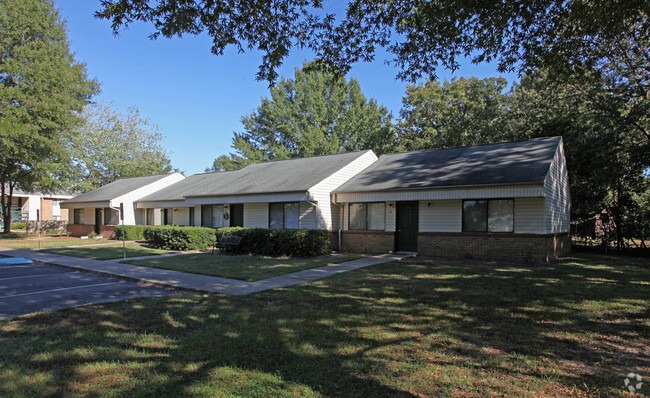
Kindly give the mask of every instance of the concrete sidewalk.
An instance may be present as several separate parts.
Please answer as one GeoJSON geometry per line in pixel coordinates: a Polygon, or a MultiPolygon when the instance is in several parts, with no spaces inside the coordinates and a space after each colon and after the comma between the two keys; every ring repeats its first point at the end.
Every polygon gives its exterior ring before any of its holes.
{"type": "MultiPolygon", "coordinates": [[[[343,263],[315,268],[253,282],[249,282],[232,279],[201,275],[161,269],[119,263],[120,260],[101,261],[60,255],[29,250],[19,250],[0,247],[0,254],[13,257],[22,257],[45,263],[71,268],[103,275],[120,277],[129,280],[182,289],[237,295],[243,295],[283,287],[293,286],[306,282],[321,279],[336,274],[388,262],[401,260],[414,255],[414,253],[394,253],[368,257],[343,263]]],[[[154,258],[157,256],[149,256],[146,258],[154,258]]]]}

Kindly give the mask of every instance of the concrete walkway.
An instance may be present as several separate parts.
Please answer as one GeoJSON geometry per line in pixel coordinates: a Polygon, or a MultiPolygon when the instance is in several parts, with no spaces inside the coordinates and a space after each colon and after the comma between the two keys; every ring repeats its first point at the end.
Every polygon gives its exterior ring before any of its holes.
{"type": "MultiPolygon", "coordinates": [[[[394,253],[368,257],[352,261],[310,269],[253,282],[160,269],[120,263],[121,259],[115,260],[102,261],[66,256],[29,250],[19,250],[0,247],[0,254],[13,257],[22,257],[45,263],[71,268],[103,275],[120,277],[128,280],[148,283],[156,285],[190,290],[237,295],[243,295],[283,287],[293,286],[306,282],[321,279],[336,274],[359,269],[373,265],[394,261],[398,261],[414,255],[414,253],[394,253]]],[[[154,258],[157,256],[148,256],[145,258],[154,258]]]]}

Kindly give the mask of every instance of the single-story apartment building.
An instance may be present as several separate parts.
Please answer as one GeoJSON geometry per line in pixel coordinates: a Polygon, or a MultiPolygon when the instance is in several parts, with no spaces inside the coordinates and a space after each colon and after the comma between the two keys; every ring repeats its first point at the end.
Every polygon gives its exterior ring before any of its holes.
{"type": "Polygon", "coordinates": [[[121,180],[66,201],[64,207],[82,210],[71,226],[76,233],[116,224],[118,203],[125,202],[125,224],[153,225],[170,224],[220,228],[233,226],[273,228],[322,229],[332,232],[334,246],[340,250],[370,253],[384,253],[390,251],[412,251],[428,256],[532,262],[549,261],[568,253],[570,249],[569,231],[570,201],[567,173],[561,136],[518,142],[383,155],[379,158],[370,150],[348,153],[257,163],[235,171],[199,174],[184,178],[180,175],[154,176],[121,180]]]}
{"type": "Polygon", "coordinates": [[[356,252],[386,252],[390,250],[416,252],[426,256],[499,260],[523,262],[545,262],[567,254],[570,250],[570,197],[566,165],[561,136],[527,141],[383,155],[379,160],[333,191],[333,203],[343,206],[343,249],[356,252]]]}
{"type": "Polygon", "coordinates": [[[136,200],[184,179],[183,175],[179,173],[168,174],[120,179],[101,187],[65,201],[60,205],[72,213],[68,226],[68,233],[73,236],[83,236],[94,232],[108,238],[113,235],[114,226],[120,223],[119,208],[122,203],[124,207],[124,225],[132,225],[145,224],[144,212],[137,210],[134,204],[136,200]]]}
{"type": "MultiPolygon", "coordinates": [[[[163,211],[168,224],[191,225],[217,228],[235,226],[252,227],[338,230],[341,207],[331,202],[331,191],[377,160],[376,155],[370,150],[357,152],[273,161],[253,164],[236,171],[200,174],[194,175],[136,201],[136,207],[149,213],[163,211]]],[[[147,224],[157,225],[153,217],[147,217],[147,224]]]]}

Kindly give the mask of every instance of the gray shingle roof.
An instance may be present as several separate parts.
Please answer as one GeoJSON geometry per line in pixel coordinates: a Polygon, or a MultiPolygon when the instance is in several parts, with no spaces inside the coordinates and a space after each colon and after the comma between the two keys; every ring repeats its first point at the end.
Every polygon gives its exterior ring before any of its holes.
{"type": "Polygon", "coordinates": [[[511,184],[542,183],[547,173],[557,148],[561,141],[561,137],[553,137],[526,141],[495,144],[383,155],[379,160],[335,190],[339,193],[348,192],[369,192],[402,190],[425,189],[444,187],[511,184]]]}
{"type": "Polygon", "coordinates": [[[65,203],[89,202],[106,201],[111,200],[147,185],[153,183],[170,175],[171,174],[164,174],[162,175],[158,175],[138,177],[121,179],[108,184],[96,189],[77,196],[73,198],[66,200],[65,203]]]}
{"type": "Polygon", "coordinates": [[[295,192],[306,191],[345,166],[370,151],[366,151],[273,161],[253,164],[236,171],[200,174],[194,175],[161,190],[140,199],[139,202],[152,201],[175,201],[190,197],[213,196],[223,196],[257,194],[295,192]]]}

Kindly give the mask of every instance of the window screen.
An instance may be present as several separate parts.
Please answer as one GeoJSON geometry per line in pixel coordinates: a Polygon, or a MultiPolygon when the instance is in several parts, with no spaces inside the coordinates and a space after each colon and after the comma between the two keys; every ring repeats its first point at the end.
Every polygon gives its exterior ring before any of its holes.
{"type": "Polygon", "coordinates": [[[382,201],[382,203],[369,203],[367,206],[367,230],[385,230],[385,205],[382,201]]]}
{"type": "Polygon", "coordinates": [[[110,208],[104,208],[104,225],[117,225],[119,216],[118,215],[118,211],[110,208]]]}
{"type": "Polygon", "coordinates": [[[349,229],[354,230],[366,230],[367,228],[366,208],[366,204],[362,203],[353,203],[349,205],[349,229]]]}
{"type": "Polygon", "coordinates": [[[224,220],[223,216],[224,212],[224,206],[222,205],[213,205],[212,208],[212,227],[217,228],[222,228],[224,225],[224,220]]]}
{"type": "Polygon", "coordinates": [[[488,232],[513,232],[513,223],[514,219],[513,214],[513,205],[514,201],[510,199],[511,200],[490,200],[488,204],[488,232]]]}
{"type": "Polygon", "coordinates": [[[291,229],[299,229],[299,222],[300,210],[299,203],[284,203],[284,228],[291,229]]]}
{"type": "Polygon", "coordinates": [[[84,209],[74,209],[73,220],[75,222],[73,223],[78,225],[83,224],[84,220],[84,209]]]}
{"type": "Polygon", "coordinates": [[[269,228],[283,228],[284,218],[284,203],[269,203],[269,228]]]}
{"type": "Polygon", "coordinates": [[[514,200],[510,199],[500,199],[498,200],[467,200],[463,201],[463,232],[513,232],[514,228],[514,200]]]}
{"type": "Polygon", "coordinates": [[[487,200],[467,200],[463,202],[463,231],[468,232],[487,232],[487,200]]]}

